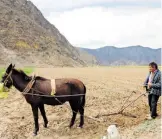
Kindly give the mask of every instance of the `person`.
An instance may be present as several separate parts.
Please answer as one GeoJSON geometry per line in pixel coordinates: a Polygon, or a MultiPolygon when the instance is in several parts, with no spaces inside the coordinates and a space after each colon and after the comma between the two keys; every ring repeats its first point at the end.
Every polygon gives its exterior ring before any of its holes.
{"type": "Polygon", "coordinates": [[[149,119],[154,119],[158,116],[157,111],[157,104],[158,100],[161,95],[161,72],[158,68],[158,66],[155,62],[151,62],[149,65],[149,74],[144,83],[144,87],[146,87],[146,91],[148,92],[148,102],[150,109],[150,113],[148,117],[146,118],[149,119]]]}

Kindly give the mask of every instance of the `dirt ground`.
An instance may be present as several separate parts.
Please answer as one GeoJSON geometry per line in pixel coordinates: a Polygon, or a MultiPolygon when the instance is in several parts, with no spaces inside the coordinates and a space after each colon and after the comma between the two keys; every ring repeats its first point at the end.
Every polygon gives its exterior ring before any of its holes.
{"type": "MultiPolygon", "coordinates": [[[[123,139],[133,139],[137,138],[144,139],[160,139],[161,128],[160,124],[161,118],[161,114],[158,119],[149,121],[145,120],[146,114],[148,114],[147,96],[142,97],[132,105],[124,111],[127,115],[131,114],[137,117],[135,118],[129,116],[117,115],[100,117],[95,120],[85,117],[85,124],[83,129],[77,128],[79,120],[79,113],[74,127],[70,130],[68,127],[71,117],[71,111],[69,110],[69,106],[65,105],[52,107],[53,106],[45,106],[47,116],[49,123],[47,130],[43,126],[43,121],[41,116],[39,113],[39,118],[40,130],[37,136],[33,138],[32,133],[34,128],[33,119],[31,108],[29,104],[28,105],[21,93],[14,89],[9,93],[9,97],[6,99],[0,99],[0,138],[5,139],[29,139],[31,138],[38,139],[100,139],[104,135],[106,135],[106,130],[109,125],[115,123],[118,125],[119,131],[123,139]]],[[[100,114],[106,114],[115,112],[119,111],[122,105],[129,95],[134,91],[136,92],[127,103],[128,104],[135,99],[141,94],[145,92],[142,86],[144,80],[147,75],[148,71],[147,67],[95,67],[93,68],[41,68],[35,69],[35,74],[41,76],[48,78],[56,78],[69,77],[76,78],[82,80],[85,84],[87,88],[86,102],[85,111],[85,115],[88,116],[94,117],[100,114]]],[[[160,102],[158,105],[158,112],[160,115],[160,102]]]]}

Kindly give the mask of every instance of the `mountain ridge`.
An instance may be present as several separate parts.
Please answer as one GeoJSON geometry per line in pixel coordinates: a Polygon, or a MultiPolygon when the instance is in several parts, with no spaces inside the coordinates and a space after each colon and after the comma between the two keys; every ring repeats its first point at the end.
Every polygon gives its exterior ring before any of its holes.
{"type": "Polygon", "coordinates": [[[105,46],[97,48],[89,48],[83,47],[79,47],[77,48],[84,49],[88,49],[93,50],[100,49],[108,47],[111,48],[109,47],[113,48],[117,48],[120,49],[127,48],[136,47],[147,48],[155,50],[158,49],[162,49],[160,48],[155,48],[147,47],[140,45],[133,45],[131,46],[122,47],[110,46],[105,46]]]}
{"type": "Polygon", "coordinates": [[[159,64],[161,64],[161,48],[153,49],[149,47],[144,47],[140,45],[135,45],[137,46],[129,46],[120,48],[113,46],[105,46],[100,48],[94,49],[80,48],[92,55],[95,56],[96,60],[98,61],[99,65],[147,65],[149,62],[154,61],[158,63],[159,64]]]}

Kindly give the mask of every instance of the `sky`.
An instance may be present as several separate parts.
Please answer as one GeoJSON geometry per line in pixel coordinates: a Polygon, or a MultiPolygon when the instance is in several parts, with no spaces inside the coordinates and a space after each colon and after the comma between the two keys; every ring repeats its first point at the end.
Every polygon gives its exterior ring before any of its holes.
{"type": "Polygon", "coordinates": [[[157,48],[161,48],[162,17],[161,8],[161,0],[31,0],[41,11],[47,20],[55,26],[68,40],[73,46],[80,47],[89,48],[93,49],[106,46],[126,47],[128,46],[141,45],[145,47],[157,48]]]}

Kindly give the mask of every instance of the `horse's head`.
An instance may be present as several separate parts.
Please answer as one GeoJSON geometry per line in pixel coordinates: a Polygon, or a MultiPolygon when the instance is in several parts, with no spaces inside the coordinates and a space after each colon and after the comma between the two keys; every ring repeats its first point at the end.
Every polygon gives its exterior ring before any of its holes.
{"type": "Polygon", "coordinates": [[[13,68],[14,70],[15,65],[10,64],[6,70],[5,74],[2,76],[2,81],[0,82],[4,83],[4,86],[8,88],[9,88],[13,85],[13,81],[11,76],[12,74],[13,68]]]}

